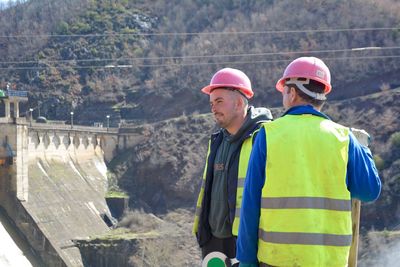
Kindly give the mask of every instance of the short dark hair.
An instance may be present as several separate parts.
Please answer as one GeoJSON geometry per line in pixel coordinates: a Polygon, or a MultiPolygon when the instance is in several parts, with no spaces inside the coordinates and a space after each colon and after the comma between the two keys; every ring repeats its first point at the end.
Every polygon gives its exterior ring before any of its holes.
{"type": "Polygon", "coordinates": [[[245,105],[248,105],[249,100],[244,93],[241,92],[238,88],[232,87],[218,87],[213,89],[212,90],[212,91],[216,89],[222,89],[230,91],[232,91],[236,92],[240,94],[244,101],[245,105]]]}
{"type": "MultiPolygon", "coordinates": [[[[314,106],[321,107],[325,102],[325,100],[319,100],[312,97],[308,95],[303,92],[294,84],[288,84],[289,87],[293,87],[296,91],[299,96],[304,100],[314,106]]],[[[310,80],[309,84],[304,84],[304,88],[305,87],[312,92],[323,94],[325,90],[325,85],[320,82],[310,79],[310,80]]],[[[307,80],[304,78],[298,78],[298,80],[307,80]]],[[[291,78],[289,78],[285,80],[287,81],[291,78]]]]}

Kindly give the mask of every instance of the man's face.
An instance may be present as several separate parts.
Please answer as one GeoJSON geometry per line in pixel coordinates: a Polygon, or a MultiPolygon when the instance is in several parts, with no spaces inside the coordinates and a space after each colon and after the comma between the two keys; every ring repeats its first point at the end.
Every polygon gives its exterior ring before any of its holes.
{"type": "Polygon", "coordinates": [[[211,110],[218,125],[223,128],[228,128],[234,121],[238,115],[238,97],[240,97],[237,92],[232,91],[224,89],[214,89],[210,95],[210,104],[211,110]]]}

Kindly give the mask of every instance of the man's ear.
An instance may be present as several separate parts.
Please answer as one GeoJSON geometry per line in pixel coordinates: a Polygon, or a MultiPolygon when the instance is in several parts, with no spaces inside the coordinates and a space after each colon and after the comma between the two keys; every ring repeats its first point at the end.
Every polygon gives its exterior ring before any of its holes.
{"type": "Polygon", "coordinates": [[[293,103],[296,101],[296,100],[298,96],[296,89],[294,87],[290,87],[289,92],[289,96],[290,96],[289,98],[292,104],[293,103]]]}
{"type": "Polygon", "coordinates": [[[237,95],[235,95],[235,106],[238,108],[240,108],[244,103],[243,99],[241,99],[243,98],[237,95]]]}

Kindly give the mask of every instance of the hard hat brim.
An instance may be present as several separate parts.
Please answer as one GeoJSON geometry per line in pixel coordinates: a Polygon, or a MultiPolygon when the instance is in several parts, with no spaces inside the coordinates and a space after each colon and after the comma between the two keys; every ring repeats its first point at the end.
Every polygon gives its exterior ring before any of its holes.
{"type": "Polygon", "coordinates": [[[243,94],[249,99],[253,97],[254,93],[254,92],[248,89],[249,88],[241,87],[236,85],[228,84],[216,84],[212,85],[209,85],[201,89],[202,92],[208,95],[210,95],[213,90],[219,88],[234,88],[241,92],[243,94]]]}

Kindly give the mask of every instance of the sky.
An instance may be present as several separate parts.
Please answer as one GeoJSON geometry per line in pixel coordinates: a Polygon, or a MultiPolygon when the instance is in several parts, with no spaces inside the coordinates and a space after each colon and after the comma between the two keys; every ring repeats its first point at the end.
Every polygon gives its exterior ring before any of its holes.
{"type": "MultiPolygon", "coordinates": [[[[0,0],[0,5],[3,4],[7,4],[9,2],[13,2],[16,0],[0,0]]],[[[21,2],[22,2],[22,1],[21,0],[21,2]]]]}
{"type": "MultiPolygon", "coordinates": [[[[0,0],[0,9],[3,8],[7,7],[8,6],[8,2],[14,2],[17,0],[0,0]]],[[[28,0],[20,0],[20,2],[25,2],[28,0]]]]}
{"type": "Polygon", "coordinates": [[[0,5],[6,4],[8,1],[9,0],[0,0],[0,5]]]}

